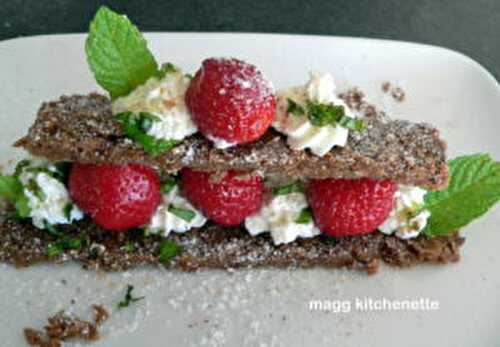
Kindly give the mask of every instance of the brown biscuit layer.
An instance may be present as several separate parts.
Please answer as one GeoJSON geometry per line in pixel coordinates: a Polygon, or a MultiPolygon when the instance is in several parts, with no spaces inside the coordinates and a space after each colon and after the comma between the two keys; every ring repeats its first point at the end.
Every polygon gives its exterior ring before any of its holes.
{"type": "Polygon", "coordinates": [[[177,171],[183,167],[214,171],[232,169],[248,171],[257,171],[267,176],[280,176],[305,179],[314,178],[350,178],[369,177],[379,179],[390,179],[401,183],[436,189],[446,187],[448,176],[445,154],[446,145],[435,128],[427,124],[417,124],[400,120],[389,121],[385,115],[363,101],[361,92],[353,91],[343,96],[349,106],[366,114],[365,129],[360,132],[350,131],[348,143],[345,147],[332,149],[326,156],[318,157],[307,151],[294,151],[289,148],[284,137],[271,129],[258,141],[223,150],[214,148],[203,136],[196,134],[188,138],[168,153],[153,158],[123,135],[120,124],[113,117],[109,99],[99,94],[64,96],[57,101],[45,103],[41,106],[36,120],[26,136],[17,142],[16,146],[22,147],[35,155],[42,156],[54,161],[64,161],[127,163],[135,162],[148,164],[169,172],[177,171]]]}
{"type": "MultiPolygon", "coordinates": [[[[326,267],[349,267],[373,273],[377,271],[381,262],[394,266],[405,267],[425,263],[443,264],[459,260],[459,248],[465,240],[456,232],[448,236],[431,238],[423,236],[408,240],[403,240],[377,232],[361,237],[349,237],[337,239],[320,236],[310,239],[303,239],[285,245],[275,246],[270,238],[266,235],[254,237],[241,229],[211,225],[182,234],[172,234],[167,238],[184,247],[182,253],[165,265],[185,271],[190,271],[205,268],[272,267],[286,267],[290,266],[303,267],[321,266],[326,267]]],[[[103,231],[89,220],[84,220],[69,226],[58,226],[59,230],[69,235],[81,235],[87,238],[81,249],[66,251],[62,254],[51,258],[46,255],[47,246],[55,239],[46,232],[35,228],[30,223],[6,218],[0,221],[0,261],[19,266],[28,266],[42,262],[60,262],[74,260],[82,263],[84,267],[109,271],[117,271],[140,266],[160,264],[158,253],[162,238],[154,235],[144,236],[142,232],[113,233],[103,231]]]]}

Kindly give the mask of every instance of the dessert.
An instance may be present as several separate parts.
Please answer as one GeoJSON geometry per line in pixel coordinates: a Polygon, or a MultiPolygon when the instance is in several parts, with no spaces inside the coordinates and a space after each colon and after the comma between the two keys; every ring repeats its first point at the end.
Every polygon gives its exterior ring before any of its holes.
{"type": "Polygon", "coordinates": [[[151,263],[189,271],[204,268],[230,268],[250,266],[346,266],[374,273],[382,262],[396,266],[457,261],[464,240],[458,230],[487,211],[500,199],[500,164],[484,153],[446,160],[446,144],[435,127],[426,124],[393,119],[366,101],[362,92],[353,89],[340,94],[331,74],[314,72],[303,85],[276,91],[259,68],[236,58],[207,58],[192,77],[170,62],[159,66],[140,33],[128,19],[102,7],[92,21],[86,45],[87,59],[98,83],[110,94],[68,95],[42,105],[33,126],[14,145],[25,149],[32,156],[20,162],[13,171],[0,176],[0,196],[8,202],[0,217],[0,261],[25,266],[48,261],[78,260],[86,267],[117,271],[151,263]]]}

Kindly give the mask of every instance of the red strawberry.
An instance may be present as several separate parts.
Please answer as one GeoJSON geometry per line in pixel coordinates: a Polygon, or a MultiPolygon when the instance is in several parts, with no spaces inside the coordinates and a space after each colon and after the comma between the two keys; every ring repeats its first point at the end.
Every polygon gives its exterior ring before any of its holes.
{"type": "Polygon", "coordinates": [[[153,169],[146,166],[136,164],[126,165],[114,165],[104,164],[96,165],[75,163],[72,168],[69,179],[69,192],[75,204],[92,217],[96,224],[108,230],[122,231],[143,225],[149,221],[160,202],[161,198],[159,177],[153,169]]]}
{"type": "Polygon", "coordinates": [[[264,190],[262,177],[256,176],[251,176],[245,177],[244,174],[232,170],[222,174],[221,177],[217,177],[220,173],[215,173],[196,171],[186,168],[181,171],[182,188],[185,197],[195,206],[203,212],[204,216],[221,225],[230,226],[238,225],[248,216],[256,212],[261,208],[263,201],[263,192],[264,190]]]}
{"type": "Polygon", "coordinates": [[[388,180],[376,180],[364,178],[362,179],[334,179],[314,180],[309,183],[307,190],[307,197],[313,213],[316,224],[323,233],[337,237],[367,234],[373,231],[386,220],[394,205],[394,195],[397,188],[396,184],[388,180]]]}
{"type": "Polygon", "coordinates": [[[197,72],[186,93],[186,103],[201,133],[210,139],[220,139],[231,144],[239,144],[251,142],[261,137],[266,131],[272,122],[276,111],[276,102],[272,86],[255,66],[236,59],[218,59],[213,58],[203,61],[202,66],[197,72]]]}

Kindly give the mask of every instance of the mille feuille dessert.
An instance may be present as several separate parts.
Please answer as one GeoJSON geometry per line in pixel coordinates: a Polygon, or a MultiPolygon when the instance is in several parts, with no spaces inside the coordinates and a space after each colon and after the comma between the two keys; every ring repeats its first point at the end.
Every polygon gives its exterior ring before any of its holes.
{"type": "Polygon", "coordinates": [[[257,66],[232,58],[206,58],[193,77],[171,63],[159,66],[137,28],[127,19],[102,6],[92,21],[86,47],[87,59],[98,83],[110,94],[69,95],[42,105],[31,129],[15,145],[28,151],[32,156],[18,163],[13,173],[0,176],[0,195],[8,202],[0,222],[0,260],[22,266],[45,261],[78,260],[88,267],[117,270],[148,264],[159,264],[184,270],[257,266],[346,266],[374,272],[382,261],[396,266],[457,261],[463,240],[457,230],[484,213],[500,199],[500,164],[484,154],[461,157],[446,163],[446,144],[432,125],[392,119],[365,101],[362,93],[355,89],[338,95],[332,75],[312,72],[305,84],[276,92],[257,66]]]}

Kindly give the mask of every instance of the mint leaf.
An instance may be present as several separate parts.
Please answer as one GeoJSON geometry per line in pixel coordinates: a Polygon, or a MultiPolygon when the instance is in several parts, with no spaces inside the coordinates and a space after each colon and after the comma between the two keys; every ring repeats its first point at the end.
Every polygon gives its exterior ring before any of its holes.
{"type": "Polygon", "coordinates": [[[148,135],[144,129],[148,127],[149,122],[153,122],[159,119],[155,116],[148,113],[142,112],[138,114],[130,112],[124,112],[116,115],[118,121],[122,124],[125,135],[136,142],[139,145],[147,152],[153,156],[159,155],[170,150],[181,142],[176,140],[157,139],[150,135],[148,135]]]}
{"type": "Polygon", "coordinates": [[[174,242],[175,241],[167,240],[163,240],[161,244],[160,243],[159,258],[160,262],[165,263],[167,262],[182,252],[182,247],[174,242]]]}
{"type": "Polygon", "coordinates": [[[98,83],[114,98],[126,95],[150,78],[158,74],[158,65],[153,55],[148,49],[146,41],[137,28],[125,17],[114,12],[107,7],[100,7],[90,25],[89,34],[85,46],[88,63],[98,83]]]}
{"type": "Polygon", "coordinates": [[[493,161],[488,154],[478,154],[467,156],[462,156],[450,161],[449,165],[451,174],[449,187],[444,190],[426,193],[424,208],[432,213],[424,233],[430,236],[444,235],[454,231],[468,224],[485,213],[496,203],[500,200],[500,162],[493,161]]]}

